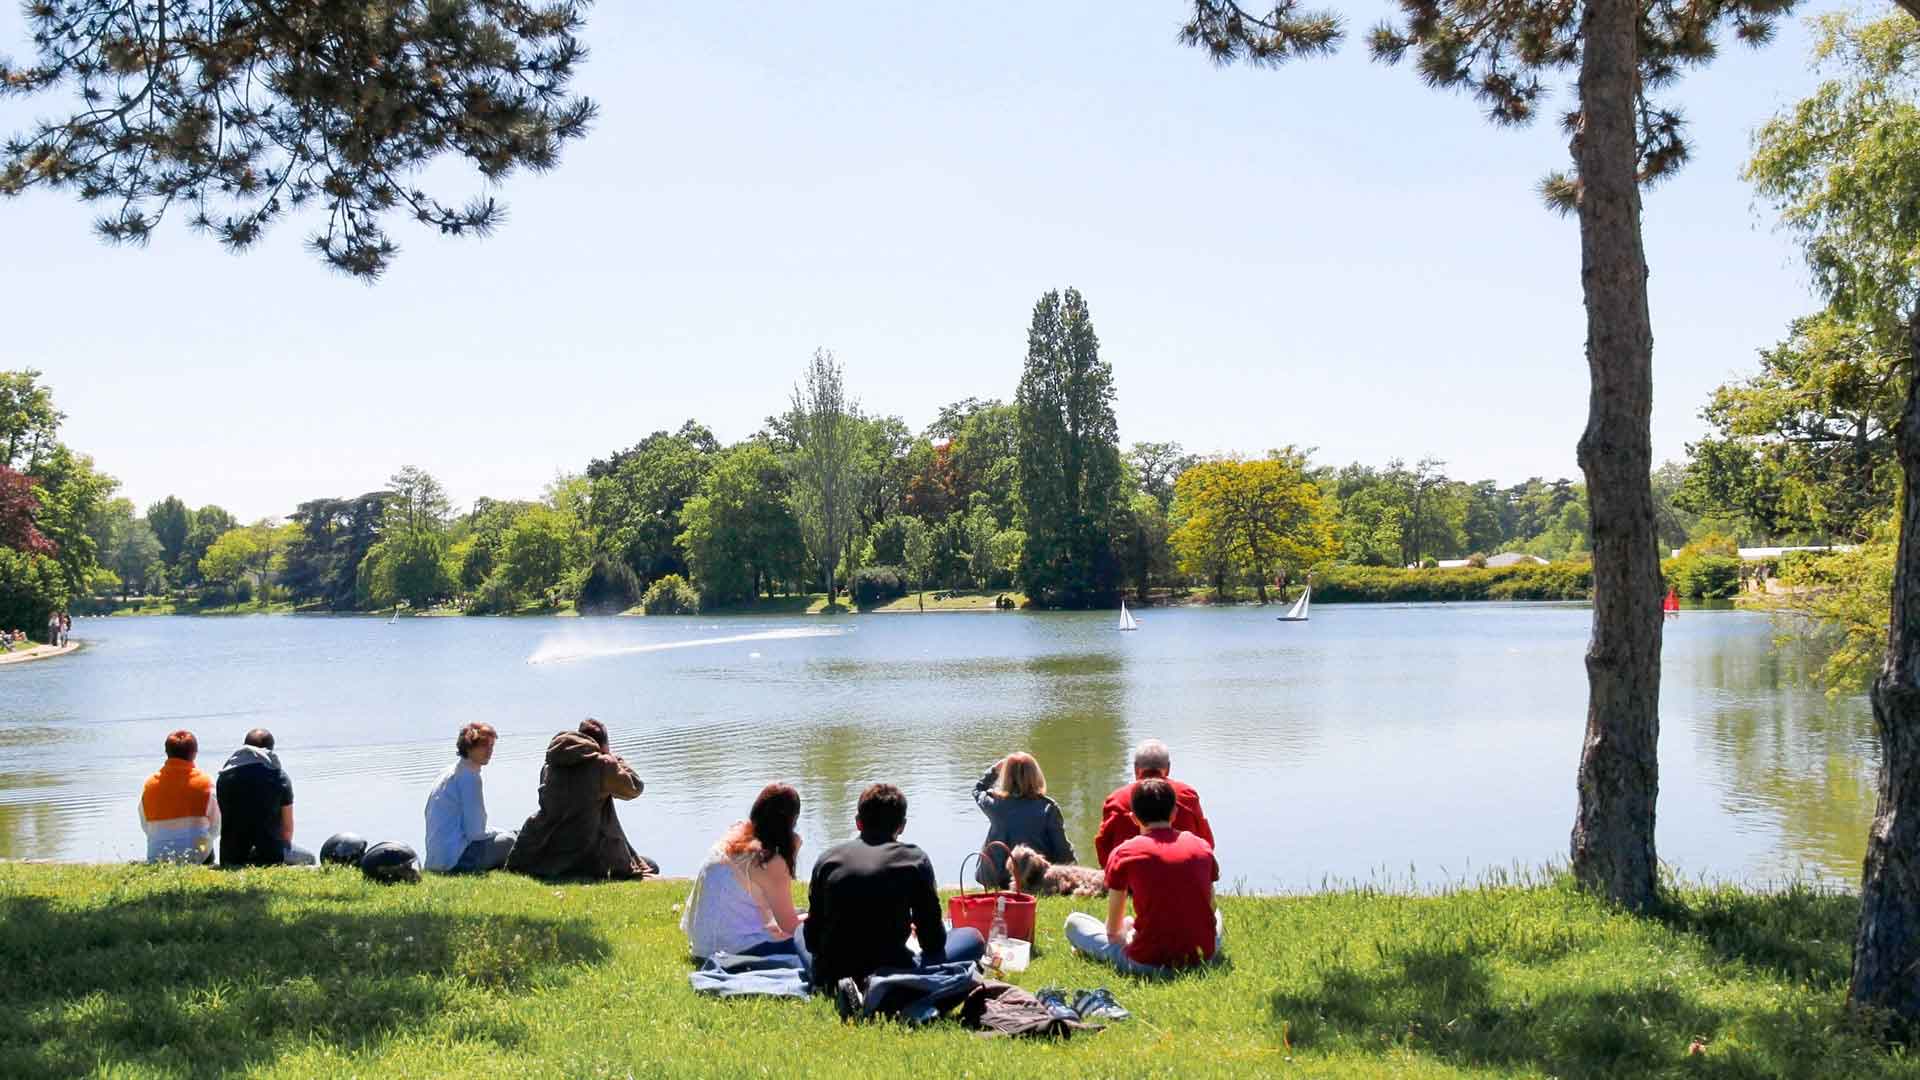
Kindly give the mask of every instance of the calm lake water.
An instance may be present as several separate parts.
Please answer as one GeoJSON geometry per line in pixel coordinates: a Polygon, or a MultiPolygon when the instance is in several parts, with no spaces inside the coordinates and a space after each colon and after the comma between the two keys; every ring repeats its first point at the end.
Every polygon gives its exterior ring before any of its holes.
{"type": "MultiPolygon", "coordinates": [[[[494,824],[514,828],[533,809],[541,754],[553,732],[597,715],[648,786],[619,812],[637,848],[682,875],[767,781],[789,780],[803,791],[808,855],[850,832],[857,792],[876,779],[899,783],[911,799],[907,838],[928,848],[948,883],[985,833],[970,788],[989,762],[1014,748],[1035,752],[1086,860],[1103,797],[1127,776],[1130,745],[1153,735],[1171,744],[1175,775],[1197,786],[1216,832],[1225,881],[1256,891],[1299,890],[1336,880],[1424,886],[1564,858],[1583,723],[1589,610],[1579,605],[1318,606],[1309,625],[1278,624],[1273,608],[1147,610],[1139,633],[1116,634],[1111,613],[603,619],[150,618],[82,620],[74,630],[88,647],[73,658],[0,668],[0,857],[127,859],[145,852],[134,807],[141,780],[161,763],[163,735],[182,726],[199,734],[204,769],[216,770],[249,727],[270,727],[295,785],[299,842],[312,848],[339,829],[421,845],[423,801],[465,721],[492,722],[503,736],[485,781],[494,824]]],[[[1666,626],[1659,853],[1682,875],[1770,883],[1799,875],[1852,884],[1863,853],[1877,751],[1865,697],[1831,700],[1803,683],[1797,656],[1775,648],[1769,619],[1741,611],[1694,611],[1666,626]]]]}

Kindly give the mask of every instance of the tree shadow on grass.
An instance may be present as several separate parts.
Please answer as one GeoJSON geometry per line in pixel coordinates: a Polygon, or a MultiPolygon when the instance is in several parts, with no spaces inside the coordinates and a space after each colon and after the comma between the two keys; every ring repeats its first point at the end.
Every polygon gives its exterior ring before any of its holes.
{"type": "Polygon", "coordinates": [[[1732,892],[1678,898],[1656,920],[1685,935],[1676,947],[1576,948],[1533,955],[1465,934],[1431,933],[1373,945],[1373,956],[1348,950],[1323,957],[1271,997],[1272,1020],[1293,1045],[1309,1050],[1418,1053],[1457,1067],[1534,1071],[1565,1077],[1635,1077],[1661,1075],[1723,1077],[1912,1076],[1912,1066],[1882,1052],[1848,1023],[1841,997],[1855,899],[1809,893],[1743,894],[1732,892]]]}
{"type": "Polygon", "coordinates": [[[375,1048],[390,1036],[438,1028],[450,1039],[513,1047],[528,1033],[496,1008],[470,1008],[486,998],[565,978],[565,968],[606,958],[610,947],[582,921],[382,909],[349,896],[293,896],[239,883],[231,887],[166,890],[87,907],[69,907],[40,896],[0,896],[0,1017],[0,1077],[81,1075],[134,1067],[194,1076],[221,1075],[259,1068],[293,1045],[317,1042],[347,1053],[375,1048]]]}

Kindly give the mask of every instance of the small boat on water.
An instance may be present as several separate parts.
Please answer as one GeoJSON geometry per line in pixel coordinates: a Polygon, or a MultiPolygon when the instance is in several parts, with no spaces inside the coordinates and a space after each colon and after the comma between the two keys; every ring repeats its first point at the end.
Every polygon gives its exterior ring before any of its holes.
{"type": "Polygon", "coordinates": [[[1307,585],[1300,596],[1286,613],[1277,617],[1277,621],[1288,622],[1305,622],[1309,620],[1309,614],[1311,586],[1307,585]]]}
{"type": "Polygon", "coordinates": [[[1134,631],[1139,629],[1137,621],[1127,609],[1122,599],[1120,609],[1119,622],[1117,627],[1118,631],[1134,631]]]}

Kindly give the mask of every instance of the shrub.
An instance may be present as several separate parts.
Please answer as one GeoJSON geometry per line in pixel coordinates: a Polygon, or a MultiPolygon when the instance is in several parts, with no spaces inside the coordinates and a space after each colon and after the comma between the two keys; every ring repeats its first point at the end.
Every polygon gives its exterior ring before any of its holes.
{"type": "Polygon", "coordinates": [[[496,570],[486,578],[473,594],[467,613],[473,615],[508,614],[517,609],[520,598],[504,570],[496,570]]]}
{"type": "Polygon", "coordinates": [[[642,604],[647,615],[672,615],[697,613],[699,606],[699,596],[690,584],[678,574],[667,574],[655,580],[646,590],[642,604]]]}
{"type": "Polygon", "coordinates": [[[1593,584],[1590,563],[1558,562],[1545,565],[1521,565],[1497,568],[1451,568],[1431,570],[1335,565],[1315,571],[1315,599],[1331,602],[1414,602],[1502,600],[1575,600],[1589,598],[1593,584]]]}
{"type": "Polygon", "coordinates": [[[576,607],[583,614],[620,613],[632,607],[642,599],[644,591],[636,575],[623,560],[603,555],[595,559],[580,585],[576,598],[576,607]]]}
{"type": "Polygon", "coordinates": [[[906,595],[909,588],[908,575],[898,566],[880,565],[864,567],[854,573],[850,583],[850,590],[856,605],[862,607],[874,606],[906,595]]]}
{"type": "Polygon", "coordinates": [[[1486,569],[1488,557],[1483,553],[1476,552],[1468,557],[1467,562],[1469,567],[1479,569],[1486,569]]]}
{"type": "Polygon", "coordinates": [[[1740,559],[1728,555],[1694,553],[1692,544],[1679,556],[1665,561],[1662,565],[1663,576],[1667,585],[1680,596],[1695,599],[1724,599],[1734,596],[1739,590],[1741,570],[1740,559]]]}

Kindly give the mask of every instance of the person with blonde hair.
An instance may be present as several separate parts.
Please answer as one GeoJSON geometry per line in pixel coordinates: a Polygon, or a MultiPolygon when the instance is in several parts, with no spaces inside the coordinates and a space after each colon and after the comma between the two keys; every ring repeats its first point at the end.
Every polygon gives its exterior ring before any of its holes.
{"type": "Polygon", "coordinates": [[[999,889],[1008,888],[1007,858],[1014,846],[1028,845],[1055,864],[1076,862],[1074,848],[1065,833],[1063,816],[1056,802],[1047,796],[1046,780],[1037,760],[1027,752],[1014,752],[991,765],[974,789],[974,799],[989,821],[989,829],[976,872],[976,880],[985,887],[999,889]]]}

